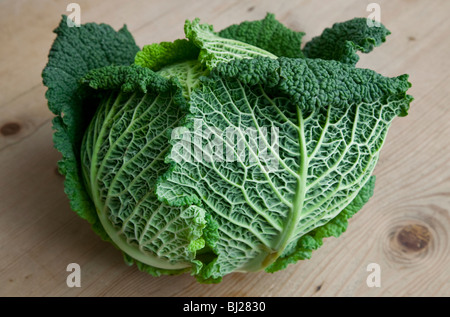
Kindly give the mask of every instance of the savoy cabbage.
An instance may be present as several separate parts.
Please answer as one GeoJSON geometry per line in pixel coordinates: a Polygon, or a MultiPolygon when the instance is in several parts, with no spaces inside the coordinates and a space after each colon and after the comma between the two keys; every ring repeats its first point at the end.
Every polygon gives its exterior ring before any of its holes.
{"type": "Polygon", "coordinates": [[[369,28],[366,19],[359,18],[336,24],[301,47],[303,32],[292,31],[277,21],[272,13],[262,20],[246,22],[216,32],[211,25],[203,24],[197,19],[185,23],[186,39],[147,45],[140,49],[126,27],[116,32],[109,25],[90,23],[77,27],[69,27],[64,16],[59,26],[43,76],[49,108],[56,116],[53,121],[55,146],[63,155],[58,167],[65,176],[65,190],[73,210],[90,223],[94,231],[122,251],[126,261],[155,276],[189,272],[203,283],[215,283],[231,272],[277,271],[296,261],[311,258],[311,252],[321,246],[323,238],[339,235],[347,229],[347,221],[372,197],[375,181],[372,174],[391,123],[396,116],[406,116],[412,99],[406,92],[410,86],[407,75],[389,78],[368,69],[355,68],[359,52],[367,53],[382,43],[390,32],[383,26],[369,28]]]}

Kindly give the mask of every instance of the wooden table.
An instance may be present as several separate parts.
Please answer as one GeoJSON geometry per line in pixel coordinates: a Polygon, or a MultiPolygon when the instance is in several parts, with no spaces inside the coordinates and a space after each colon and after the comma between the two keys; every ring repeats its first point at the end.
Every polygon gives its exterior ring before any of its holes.
{"type": "MultiPolygon", "coordinates": [[[[278,273],[230,274],[219,285],[200,285],[189,275],[155,278],[124,264],[121,254],[111,245],[100,240],[91,230],[90,225],[71,211],[63,189],[63,178],[57,173],[56,164],[61,155],[53,148],[51,122],[52,116],[47,107],[40,73],[47,62],[47,54],[55,36],[53,32],[70,1],[27,1],[3,0],[0,4],[0,296],[288,296],[450,296],[449,242],[450,174],[450,39],[450,1],[378,1],[381,8],[381,22],[393,32],[385,43],[370,54],[362,56],[358,66],[371,68],[386,76],[396,76],[408,72],[413,85],[409,92],[415,97],[409,116],[394,120],[375,173],[377,177],[375,194],[368,204],[350,222],[348,230],[339,239],[327,238],[323,247],[313,253],[312,259],[295,264],[278,273]],[[81,287],[69,288],[66,283],[68,263],[79,263],[81,270],[81,287]],[[370,272],[366,270],[370,263],[378,263],[381,270],[381,287],[369,287],[366,282],[370,272]]],[[[336,22],[370,14],[365,8],[371,1],[210,1],[84,1],[78,1],[81,7],[81,22],[105,22],[117,29],[126,24],[139,45],[182,38],[184,20],[199,17],[219,30],[230,24],[263,18],[267,12],[273,12],[279,20],[290,28],[306,32],[305,42],[336,22]]]]}

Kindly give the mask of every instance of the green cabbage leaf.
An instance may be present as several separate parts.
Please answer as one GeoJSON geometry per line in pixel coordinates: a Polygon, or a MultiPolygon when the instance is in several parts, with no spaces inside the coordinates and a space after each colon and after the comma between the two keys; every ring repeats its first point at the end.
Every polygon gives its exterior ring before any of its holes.
{"type": "Polygon", "coordinates": [[[157,195],[170,205],[177,206],[196,205],[205,209],[219,225],[219,238],[215,250],[217,257],[212,277],[216,278],[235,271],[260,271],[275,262],[280,256],[285,257],[304,235],[332,220],[356,198],[358,194],[369,181],[376,164],[390,124],[396,116],[405,114],[409,107],[410,98],[404,93],[409,87],[406,75],[388,79],[368,69],[359,69],[334,61],[280,58],[276,60],[266,59],[239,60],[220,65],[191,96],[189,114],[183,122],[184,130],[171,142],[175,145],[166,160],[172,167],[157,186],[157,195]],[[192,146],[186,150],[182,143],[190,138],[192,146]],[[264,76],[253,77],[255,72],[264,76]],[[223,149],[216,149],[223,144],[223,149]]]}

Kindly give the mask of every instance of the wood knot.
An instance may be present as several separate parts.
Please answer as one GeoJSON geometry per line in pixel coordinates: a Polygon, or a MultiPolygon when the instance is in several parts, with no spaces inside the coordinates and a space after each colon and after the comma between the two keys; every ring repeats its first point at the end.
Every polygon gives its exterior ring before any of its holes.
{"type": "Polygon", "coordinates": [[[20,131],[21,127],[18,123],[12,122],[11,123],[7,123],[0,128],[0,133],[5,136],[8,136],[16,134],[20,131]]]}
{"type": "Polygon", "coordinates": [[[419,219],[410,220],[404,219],[399,219],[396,225],[390,228],[389,233],[386,235],[387,241],[383,244],[385,253],[389,260],[393,263],[404,265],[417,265],[423,261],[432,258],[432,254],[436,253],[436,245],[437,241],[433,241],[438,238],[433,227],[429,225],[428,218],[425,222],[419,219]]]}
{"type": "Polygon", "coordinates": [[[398,243],[401,245],[404,252],[417,252],[422,250],[426,248],[431,240],[431,236],[430,232],[427,227],[419,224],[410,224],[403,227],[398,231],[397,238],[398,243]]]}

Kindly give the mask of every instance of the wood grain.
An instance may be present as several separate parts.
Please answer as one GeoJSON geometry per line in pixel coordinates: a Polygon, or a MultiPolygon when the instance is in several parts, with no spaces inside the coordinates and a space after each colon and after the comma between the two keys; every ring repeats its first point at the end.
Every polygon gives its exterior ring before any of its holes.
{"type": "MultiPolygon", "coordinates": [[[[449,246],[450,208],[450,84],[449,1],[380,1],[382,22],[393,32],[385,43],[368,55],[362,55],[358,66],[373,69],[389,77],[408,73],[413,86],[409,91],[415,98],[408,116],[394,120],[375,172],[377,180],[374,198],[350,221],[349,229],[339,238],[326,239],[324,246],[313,253],[312,259],[291,266],[279,273],[230,274],[219,285],[200,285],[189,275],[155,278],[125,265],[120,252],[97,237],[87,223],[70,210],[63,188],[63,178],[57,173],[56,164],[61,155],[53,149],[51,123],[52,115],[47,108],[40,74],[47,61],[48,51],[55,36],[52,32],[70,1],[25,1],[5,0],[0,3],[0,131],[0,296],[298,296],[450,296],[449,246]],[[69,288],[66,284],[66,265],[72,262],[78,263],[82,269],[81,288],[69,288]],[[369,263],[379,263],[381,270],[381,287],[368,287],[366,280],[370,273],[366,270],[369,263]]],[[[367,16],[366,5],[372,1],[210,1],[78,1],[82,9],[82,23],[93,21],[107,23],[117,29],[126,24],[140,46],[153,42],[168,41],[183,37],[183,20],[198,17],[220,29],[230,24],[263,18],[267,12],[272,12],[288,27],[306,32],[305,41],[320,33],[326,26],[358,16],[367,16]]]]}

